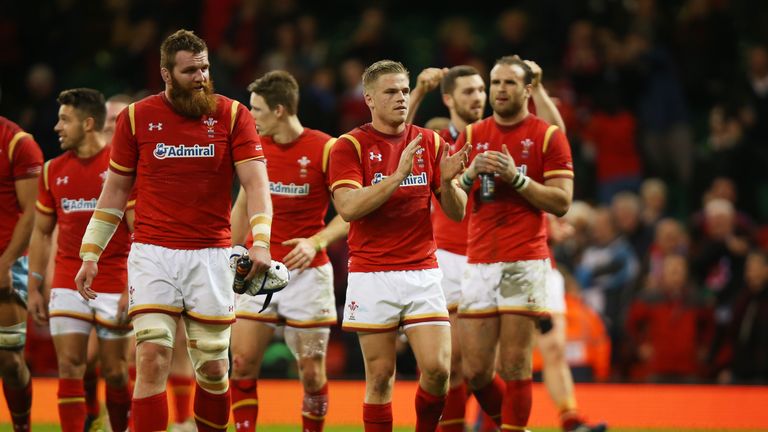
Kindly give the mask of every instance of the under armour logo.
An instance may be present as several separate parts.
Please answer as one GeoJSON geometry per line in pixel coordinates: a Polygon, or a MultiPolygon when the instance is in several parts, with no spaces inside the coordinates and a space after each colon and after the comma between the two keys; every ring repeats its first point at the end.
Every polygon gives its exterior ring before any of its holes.
{"type": "Polygon", "coordinates": [[[485,142],[487,143],[477,143],[475,146],[476,150],[479,151],[487,151],[489,148],[489,143],[485,142]]]}
{"type": "Polygon", "coordinates": [[[149,131],[158,130],[162,130],[163,126],[163,123],[159,122],[157,123],[149,123],[148,125],[148,129],[149,131]]]}
{"type": "Polygon", "coordinates": [[[68,184],[68,176],[63,176],[65,177],[57,177],[56,180],[56,184],[59,185],[64,184],[68,184]]]}
{"type": "Polygon", "coordinates": [[[382,154],[379,153],[369,152],[369,159],[372,160],[376,160],[380,162],[382,161],[382,154]]]}

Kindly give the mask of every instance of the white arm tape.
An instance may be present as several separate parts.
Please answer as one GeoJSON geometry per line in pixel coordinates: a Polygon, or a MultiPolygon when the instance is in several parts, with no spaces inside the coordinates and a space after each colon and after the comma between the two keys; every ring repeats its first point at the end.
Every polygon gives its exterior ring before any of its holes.
{"type": "Polygon", "coordinates": [[[97,261],[117,229],[123,216],[124,212],[120,210],[111,208],[101,208],[95,210],[90,220],[83,237],[80,252],[80,256],[83,261],[97,261]]]}

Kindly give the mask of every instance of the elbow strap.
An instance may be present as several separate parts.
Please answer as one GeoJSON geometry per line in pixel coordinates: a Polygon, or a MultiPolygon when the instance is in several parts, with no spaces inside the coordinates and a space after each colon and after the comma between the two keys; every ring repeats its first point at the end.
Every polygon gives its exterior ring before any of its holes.
{"type": "Polygon", "coordinates": [[[124,212],[117,209],[105,208],[95,210],[90,220],[83,237],[79,255],[83,261],[97,261],[117,229],[122,219],[124,212]]]}

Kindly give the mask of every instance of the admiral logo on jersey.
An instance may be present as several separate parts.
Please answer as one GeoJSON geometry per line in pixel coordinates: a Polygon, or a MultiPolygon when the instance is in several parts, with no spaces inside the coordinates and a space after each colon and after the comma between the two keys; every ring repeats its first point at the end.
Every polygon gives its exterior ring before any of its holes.
{"type": "Polygon", "coordinates": [[[270,193],[274,195],[293,196],[308,196],[310,192],[310,184],[306,183],[299,185],[294,184],[296,183],[284,184],[281,182],[271,182],[270,180],[269,185],[270,189],[270,193]]]}
{"type": "Polygon", "coordinates": [[[64,213],[79,212],[93,212],[96,208],[97,203],[97,199],[93,198],[89,200],[86,200],[82,198],[76,199],[61,198],[61,208],[64,213]]]}
{"type": "Polygon", "coordinates": [[[178,158],[215,157],[215,147],[213,143],[206,146],[200,146],[198,143],[193,146],[187,146],[183,144],[177,146],[167,145],[164,143],[158,143],[153,153],[154,157],[160,160],[168,158],[178,158]]]}
{"type": "MultiPolygon", "coordinates": [[[[417,175],[410,174],[401,182],[400,187],[417,186],[427,186],[428,184],[427,174],[423,172],[417,175]]],[[[378,172],[374,174],[371,184],[374,185],[379,183],[388,177],[378,172]]]]}

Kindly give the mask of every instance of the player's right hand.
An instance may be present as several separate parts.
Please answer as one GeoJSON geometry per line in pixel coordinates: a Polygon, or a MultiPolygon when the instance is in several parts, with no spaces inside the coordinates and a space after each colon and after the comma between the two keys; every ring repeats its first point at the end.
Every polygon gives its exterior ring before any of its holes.
{"type": "Polygon", "coordinates": [[[422,135],[420,132],[405,148],[401,154],[398,166],[396,171],[401,177],[403,179],[407,178],[411,173],[413,168],[413,163],[416,152],[419,147],[422,140],[422,135]]]}
{"type": "Polygon", "coordinates": [[[36,289],[30,289],[28,293],[27,308],[29,314],[37,325],[45,325],[48,321],[48,303],[42,294],[36,289]]]}
{"type": "Polygon", "coordinates": [[[417,80],[417,87],[421,88],[426,92],[431,91],[439,86],[444,75],[448,70],[447,68],[426,68],[418,75],[417,80]]]}
{"type": "Polygon", "coordinates": [[[258,246],[254,246],[249,249],[248,254],[249,258],[252,262],[252,266],[247,276],[246,274],[245,280],[251,280],[257,275],[265,273],[271,267],[271,255],[269,249],[258,246]]]}
{"type": "Polygon", "coordinates": [[[87,300],[94,300],[97,296],[96,292],[92,290],[92,283],[98,273],[98,266],[96,261],[83,261],[82,265],[75,278],[75,281],[78,291],[83,298],[87,300]]]}

